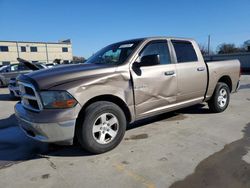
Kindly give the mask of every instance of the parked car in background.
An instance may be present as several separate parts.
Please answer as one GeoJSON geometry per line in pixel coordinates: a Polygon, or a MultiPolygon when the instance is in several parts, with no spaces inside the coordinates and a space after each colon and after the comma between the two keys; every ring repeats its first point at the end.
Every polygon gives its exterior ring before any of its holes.
{"type": "MultiPolygon", "coordinates": [[[[0,73],[0,87],[7,86],[8,86],[9,82],[11,78],[15,78],[20,74],[25,74],[30,72],[34,70],[32,69],[23,63],[25,60],[18,58],[19,63],[17,64],[13,64],[2,67],[1,66],[0,73]]],[[[31,63],[36,66],[40,69],[47,68],[45,64],[37,62],[38,63],[31,63]]]]}
{"type": "Polygon", "coordinates": [[[45,65],[49,68],[51,68],[55,66],[59,64],[53,63],[49,63],[45,65]]]}
{"type": "Polygon", "coordinates": [[[2,66],[0,68],[0,72],[1,74],[2,70],[6,68],[8,66],[6,65],[2,66]]]}
{"type": "Polygon", "coordinates": [[[9,82],[8,88],[9,90],[9,92],[12,98],[15,98],[13,97],[18,98],[20,97],[20,93],[19,88],[17,83],[16,78],[11,78],[9,82]]]}
{"type": "MultiPolygon", "coordinates": [[[[18,75],[28,73],[32,71],[34,71],[42,69],[46,69],[48,67],[45,64],[41,63],[34,63],[27,61],[23,59],[18,58],[19,63],[21,64],[18,64],[23,66],[21,67],[25,67],[26,71],[22,72],[21,73],[20,71],[18,75]]],[[[11,97],[20,97],[19,87],[16,80],[16,76],[14,77],[13,77],[9,79],[9,83],[8,86],[11,97]]]]}
{"type": "Polygon", "coordinates": [[[15,77],[21,73],[27,73],[31,71],[27,69],[20,64],[12,64],[4,67],[0,70],[0,85],[1,87],[6,86],[8,86],[9,82],[10,79],[14,77],[15,77]]]}
{"type": "Polygon", "coordinates": [[[152,37],[120,42],[107,46],[88,59],[86,63],[75,65],[66,65],[22,75],[17,78],[20,86],[22,100],[15,105],[15,113],[21,127],[28,136],[39,141],[57,143],[72,144],[75,136],[84,149],[93,153],[102,153],[110,150],[117,146],[123,138],[128,124],[138,120],[200,103],[207,102],[211,111],[216,113],[224,111],[228,106],[230,98],[230,93],[237,91],[239,85],[240,69],[240,64],[238,60],[234,60],[210,62],[205,62],[196,42],[192,39],[157,37],[152,37]]]}

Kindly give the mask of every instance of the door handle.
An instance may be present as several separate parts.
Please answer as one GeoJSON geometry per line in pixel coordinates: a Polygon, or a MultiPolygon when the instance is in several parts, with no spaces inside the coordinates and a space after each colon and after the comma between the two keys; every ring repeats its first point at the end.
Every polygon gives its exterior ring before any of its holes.
{"type": "Polygon", "coordinates": [[[198,66],[197,71],[204,71],[205,69],[205,67],[199,67],[198,66]]]}
{"type": "Polygon", "coordinates": [[[163,74],[166,76],[170,76],[175,74],[175,71],[167,71],[163,74]]]}

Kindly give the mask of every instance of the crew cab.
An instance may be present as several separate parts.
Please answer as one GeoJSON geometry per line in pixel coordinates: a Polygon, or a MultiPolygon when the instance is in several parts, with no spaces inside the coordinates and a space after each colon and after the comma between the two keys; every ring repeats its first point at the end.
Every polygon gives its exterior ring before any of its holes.
{"type": "Polygon", "coordinates": [[[60,66],[52,69],[42,70],[19,76],[18,81],[22,100],[15,107],[15,113],[21,127],[29,137],[44,142],[49,142],[61,144],[72,144],[75,137],[84,149],[93,153],[100,153],[108,151],[117,146],[123,138],[128,124],[141,119],[175,110],[207,101],[210,111],[216,113],[224,111],[228,106],[230,98],[230,93],[236,92],[239,85],[240,69],[240,64],[238,60],[205,62],[197,44],[194,40],[190,39],[167,37],[151,37],[124,41],[112,44],[102,49],[87,60],[85,64],[60,66]]]}

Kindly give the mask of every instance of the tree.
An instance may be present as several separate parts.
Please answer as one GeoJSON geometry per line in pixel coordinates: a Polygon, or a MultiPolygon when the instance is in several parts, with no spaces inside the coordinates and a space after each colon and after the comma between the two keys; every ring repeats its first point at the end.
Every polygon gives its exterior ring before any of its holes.
{"type": "Polygon", "coordinates": [[[73,57],[73,62],[80,63],[84,63],[86,60],[84,57],[74,56],[73,57]]]}
{"type": "Polygon", "coordinates": [[[224,43],[220,45],[217,47],[217,50],[218,54],[223,54],[234,53],[243,52],[245,51],[244,48],[240,47],[236,47],[235,44],[231,43],[224,43]]]}
{"type": "Polygon", "coordinates": [[[200,44],[202,43],[198,44],[198,45],[203,56],[210,55],[216,54],[215,53],[210,47],[209,53],[208,50],[208,46],[204,44],[200,44]]]}
{"type": "Polygon", "coordinates": [[[208,50],[207,46],[203,44],[199,44],[199,47],[201,52],[203,56],[206,55],[208,55],[208,50]]]}

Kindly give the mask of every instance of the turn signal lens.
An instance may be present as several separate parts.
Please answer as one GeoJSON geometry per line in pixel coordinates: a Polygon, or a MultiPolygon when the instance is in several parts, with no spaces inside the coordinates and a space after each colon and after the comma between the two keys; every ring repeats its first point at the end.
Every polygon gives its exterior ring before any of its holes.
{"type": "Polygon", "coordinates": [[[51,106],[55,108],[69,108],[74,107],[77,103],[78,102],[74,99],[67,99],[69,100],[61,101],[57,101],[53,102],[51,106]]]}

